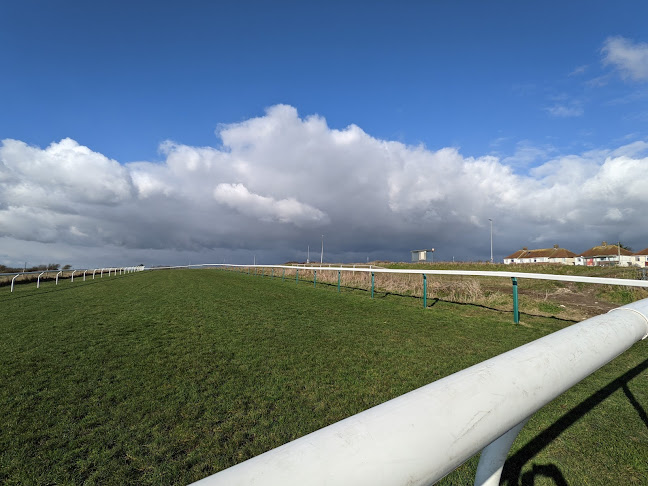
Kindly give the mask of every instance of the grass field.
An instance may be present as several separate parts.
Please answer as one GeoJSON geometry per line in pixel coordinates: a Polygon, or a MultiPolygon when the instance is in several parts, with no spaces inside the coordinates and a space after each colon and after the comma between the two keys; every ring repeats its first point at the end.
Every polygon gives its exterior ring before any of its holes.
{"type": "MultiPolygon", "coordinates": [[[[511,324],[511,314],[441,301],[424,310],[418,300],[380,293],[372,301],[364,291],[345,290],[339,295],[334,287],[213,270],[180,270],[137,273],[84,282],[18,286],[12,295],[5,286],[0,292],[3,319],[0,325],[0,484],[187,484],[336,421],[568,325],[564,320],[527,316],[519,327],[511,324]]],[[[639,344],[552,402],[530,420],[515,443],[504,474],[504,484],[648,484],[648,362],[645,342],[639,344]]],[[[476,457],[443,480],[441,484],[472,484],[477,461],[476,457]]]]}

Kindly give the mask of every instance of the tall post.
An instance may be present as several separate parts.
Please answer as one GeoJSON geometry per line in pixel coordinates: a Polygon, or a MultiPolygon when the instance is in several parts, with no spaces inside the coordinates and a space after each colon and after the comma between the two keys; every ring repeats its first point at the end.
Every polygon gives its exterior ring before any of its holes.
{"type": "Polygon", "coordinates": [[[374,296],[374,279],[375,275],[373,271],[371,274],[371,297],[373,300],[374,296]]]}
{"type": "Polygon", "coordinates": [[[340,284],[341,276],[341,272],[342,271],[338,270],[338,279],[337,286],[338,294],[340,291],[340,284]]]}
{"type": "Polygon", "coordinates": [[[513,293],[513,311],[514,323],[517,324],[519,323],[518,296],[518,284],[517,279],[516,277],[512,277],[513,293]]]}
{"type": "Polygon", "coordinates": [[[317,272],[318,271],[314,270],[314,287],[316,287],[317,272]]]}
{"type": "Polygon", "coordinates": [[[423,274],[423,307],[426,308],[427,308],[427,281],[426,274],[423,274]]]}
{"type": "Polygon", "coordinates": [[[490,217],[489,219],[490,223],[490,263],[492,264],[494,260],[493,259],[493,221],[490,217]]]}
{"type": "Polygon", "coordinates": [[[298,283],[298,268],[296,268],[296,283],[298,283]]]}

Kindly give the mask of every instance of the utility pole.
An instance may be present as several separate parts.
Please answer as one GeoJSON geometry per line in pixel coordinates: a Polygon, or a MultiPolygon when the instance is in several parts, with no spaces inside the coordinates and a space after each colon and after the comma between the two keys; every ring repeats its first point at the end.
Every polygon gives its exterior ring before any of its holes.
{"type": "Polygon", "coordinates": [[[493,261],[493,221],[490,217],[489,219],[490,223],[490,262],[492,265],[493,261]]]}

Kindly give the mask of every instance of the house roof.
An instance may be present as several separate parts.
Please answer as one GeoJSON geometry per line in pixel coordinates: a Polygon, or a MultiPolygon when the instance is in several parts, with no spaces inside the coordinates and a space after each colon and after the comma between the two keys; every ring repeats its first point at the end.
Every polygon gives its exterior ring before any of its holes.
{"type": "Polygon", "coordinates": [[[633,254],[632,252],[619,247],[616,245],[610,245],[603,241],[602,245],[593,247],[580,254],[579,256],[586,257],[608,256],[617,255],[619,254],[628,256],[633,254]]]}
{"type": "Polygon", "coordinates": [[[648,255],[648,248],[645,249],[640,251],[639,251],[633,254],[636,255],[648,255]]]}
{"type": "Polygon", "coordinates": [[[541,258],[545,257],[550,258],[572,258],[577,256],[576,254],[566,249],[555,246],[553,248],[529,250],[525,248],[505,257],[506,259],[537,258],[541,258]]]}

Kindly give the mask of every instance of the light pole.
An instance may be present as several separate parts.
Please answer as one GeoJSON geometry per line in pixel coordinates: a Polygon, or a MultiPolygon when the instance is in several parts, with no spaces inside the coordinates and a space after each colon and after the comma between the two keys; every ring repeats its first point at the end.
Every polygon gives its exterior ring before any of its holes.
{"type": "Polygon", "coordinates": [[[322,239],[321,254],[321,258],[320,263],[322,266],[323,262],[323,241],[324,235],[322,235],[322,239]]]}
{"type": "Polygon", "coordinates": [[[489,219],[490,223],[490,262],[492,265],[493,261],[493,221],[490,217],[489,219]]]}

